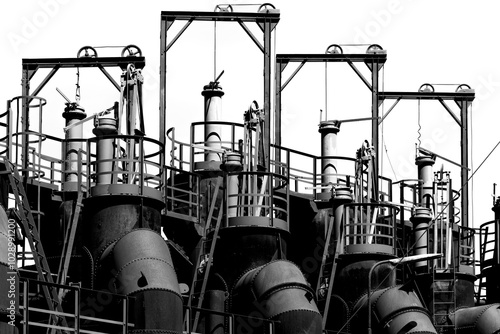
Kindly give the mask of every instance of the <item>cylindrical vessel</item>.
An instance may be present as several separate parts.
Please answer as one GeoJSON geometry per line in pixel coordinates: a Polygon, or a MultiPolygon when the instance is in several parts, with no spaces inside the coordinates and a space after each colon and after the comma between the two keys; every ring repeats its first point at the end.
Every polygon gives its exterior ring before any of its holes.
{"type": "MultiPolygon", "coordinates": [[[[337,183],[337,161],[333,158],[324,158],[331,156],[336,156],[337,152],[337,135],[340,129],[340,122],[336,121],[322,121],[319,126],[319,131],[321,135],[321,152],[322,156],[321,165],[321,180],[322,186],[333,185],[337,183]]],[[[328,200],[330,189],[322,189],[321,193],[325,193],[321,197],[327,196],[326,200],[328,200]]]]}
{"type": "Polygon", "coordinates": [[[103,138],[103,136],[113,135],[117,134],[117,123],[116,119],[108,118],[96,118],[95,125],[93,132],[98,138],[97,144],[96,175],[96,184],[111,184],[113,179],[113,168],[114,146],[113,148],[114,139],[110,138],[103,138]]]}
{"type": "MultiPolygon", "coordinates": [[[[211,82],[211,83],[203,87],[202,95],[204,96],[204,116],[205,122],[217,122],[221,120],[222,106],[222,97],[224,94],[221,87],[216,83],[211,82]]],[[[205,144],[209,149],[205,156],[205,161],[221,161],[221,156],[220,152],[211,152],[210,149],[221,150],[221,126],[216,124],[211,124],[207,123],[205,126],[205,144]]]]}
{"type": "Polygon", "coordinates": [[[62,116],[65,117],[67,130],[65,134],[65,155],[63,189],[65,191],[72,191],[76,190],[78,186],[79,152],[82,148],[82,142],[76,139],[82,139],[83,133],[83,124],[75,124],[87,116],[83,108],[74,103],[66,103],[66,107],[62,116]]]}

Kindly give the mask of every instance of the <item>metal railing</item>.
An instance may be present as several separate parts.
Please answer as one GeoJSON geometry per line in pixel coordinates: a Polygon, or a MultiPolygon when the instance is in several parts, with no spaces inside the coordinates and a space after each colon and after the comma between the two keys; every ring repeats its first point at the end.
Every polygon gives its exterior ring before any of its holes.
{"type": "Polygon", "coordinates": [[[396,216],[399,210],[397,206],[390,204],[368,203],[349,203],[344,205],[345,253],[354,253],[372,251],[396,255],[396,216]]]}
{"type": "Polygon", "coordinates": [[[166,213],[171,216],[188,217],[195,222],[200,222],[201,202],[201,198],[200,175],[188,171],[182,170],[172,167],[166,166],[165,175],[165,191],[166,213]]]}
{"type": "Polygon", "coordinates": [[[127,334],[130,330],[134,328],[134,324],[129,320],[129,306],[131,297],[111,293],[103,291],[99,291],[81,288],[77,286],[62,285],[58,284],[26,279],[22,278],[20,282],[22,286],[22,301],[19,306],[22,317],[21,323],[25,334],[29,334],[31,329],[40,328],[44,328],[56,330],[63,332],[70,332],[86,334],[105,334],[110,332],[127,334]],[[66,299],[73,302],[64,304],[64,312],[51,311],[48,306],[35,299],[31,300],[32,293],[37,291],[43,285],[63,290],[66,299]],[[58,324],[54,324],[49,321],[52,316],[57,318],[64,317],[69,326],[65,327],[58,324]],[[107,313],[103,310],[108,310],[110,315],[114,315],[114,317],[102,317],[107,313]],[[121,312],[115,312],[121,309],[121,312]]]}

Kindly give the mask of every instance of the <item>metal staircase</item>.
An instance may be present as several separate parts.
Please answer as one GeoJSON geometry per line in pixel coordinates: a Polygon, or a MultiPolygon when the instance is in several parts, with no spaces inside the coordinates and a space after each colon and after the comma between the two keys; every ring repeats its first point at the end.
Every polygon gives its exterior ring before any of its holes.
{"type": "Polygon", "coordinates": [[[68,327],[64,316],[62,316],[63,312],[60,299],[56,288],[50,285],[54,283],[46,257],[43,248],[38,231],[23,184],[22,179],[17,169],[6,157],[2,157],[0,162],[6,168],[1,173],[6,174],[13,194],[21,227],[25,238],[27,239],[32,253],[38,275],[38,280],[48,284],[42,284],[43,293],[50,311],[59,313],[58,315],[52,314],[51,319],[51,323],[60,325],[64,327],[68,327]]]}

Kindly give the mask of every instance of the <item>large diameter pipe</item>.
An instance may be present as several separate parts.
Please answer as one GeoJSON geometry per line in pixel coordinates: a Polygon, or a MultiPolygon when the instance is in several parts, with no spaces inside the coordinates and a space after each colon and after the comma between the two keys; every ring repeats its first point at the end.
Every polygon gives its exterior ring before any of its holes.
{"type": "Polygon", "coordinates": [[[93,130],[94,135],[98,138],[97,145],[97,149],[96,184],[111,184],[113,179],[114,138],[107,138],[104,136],[117,135],[117,123],[116,119],[108,118],[96,118],[95,127],[93,130]]]}
{"type": "Polygon", "coordinates": [[[473,333],[478,334],[495,334],[500,333],[500,304],[496,303],[497,304],[492,304],[474,307],[460,309],[450,316],[451,321],[455,325],[456,333],[459,334],[473,333]]]}
{"type": "Polygon", "coordinates": [[[314,300],[314,294],[299,268],[294,264],[285,260],[277,260],[253,269],[242,276],[235,285],[232,292],[234,312],[251,315],[252,319],[242,318],[237,321],[237,331],[243,332],[249,328],[260,328],[264,329],[266,325],[255,318],[260,318],[276,321],[275,333],[291,334],[298,333],[322,333],[322,327],[321,317],[314,300]]]}
{"type": "Polygon", "coordinates": [[[238,182],[239,175],[234,173],[242,171],[241,155],[235,152],[231,152],[226,155],[226,161],[221,167],[225,172],[232,173],[228,175],[227,180],[227,217],[236,217],[238,214],[238,208],[239,180],[238,182]]]}
{"type": "Polygon", "coordinates": [[[414,291],[408,289],[404,286],[397,286],[375,291],[370,295],[371,303],[371,310],[367,310],[368,302],[367,295],[362,296],[354,306],[352,313],[357,314],[351,321],[351,333],[365,333],[367,322],[367,312],[371,312],[375,316],[371,317],[378,322],[374,325],[375,333],[396,334],[436,334],[437,332],[427,311],[414,291]]]}
{"type": "MultiPolygon", "coordinates": [[[[211,83],[203,87],[202,95],[204,96],[204,116],[205,122],[217,122],[221,120],[222,106],[222,97],[224,94],[221,87],[216,83],[211,83]]],[[[221,150],[221,126],[216,124],[209,124],[205,123],[205,144],[209,149],[205,156],[205,161],[221,161],[221,155],[217,152],[210,151],[210,149],[221,150]]]]}
{"type": "Polygon", "coordinates": [[[107,269],[111,271],[113,283],[114,293],[135,297],[133,309],[135,324],[134,331],[138,333],[158,333],[160,329],[168,333],[182,333],[183,319],[183,304],[178,282],[170,253],[167,245],[160,235],[150,229],[136,229],[126,234],[104,253],[100,263],[100,272],[104,273],[107,269]],[[104,267],[109,263],[113,263],[112,268],[104,267]]]}
{"type": "Polygon", "coordinates": [[[19,312],[19,288],[16,264],[16,247],[14,243],[15,235],[15,223],[9,221],[3,206],[0,206],[0,294],[0,333],[11,334],[15,334],[19,333],[21,316],[19,312]]]}
{"type": "Polygon", "coordinates": [[[82,142],[74,139],[83,139],[83,123],[78,124],[79,121],[87,117],[83,108],[74,103],[66,103],[66,107],[62,115],[66,121],[66,128],[68,128],[65,135],[66,142],[65,149],[64,175],[63,186],[63,190],[68,191],[73,191],[77,189],[79,163],[78,158],[79,152],[82,148],[82,142]]]}
{"type": "MultiPolygon", "coordinates": [[[[336,156],[337,152],[337,135],[340,129],[340,122],[336,121],[322,121],[319,126],[319,131],[321,135],[321,152],[322,156],[321,167],[321,181],[323,186],[337,183],[337,163],[336,159],[330,158],[324,158],[331,156],[336,156]]],[[[322,192],[329,192],[329,189],[323,189],[322,192]]]]}

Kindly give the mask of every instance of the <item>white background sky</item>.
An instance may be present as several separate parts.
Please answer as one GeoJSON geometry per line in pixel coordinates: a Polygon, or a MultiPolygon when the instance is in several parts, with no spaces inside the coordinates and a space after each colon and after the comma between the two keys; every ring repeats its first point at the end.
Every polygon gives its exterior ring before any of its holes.
{"type": "MultiPolygon", "coordinates": [[[[497,61],[500,45],[496,39],[500,26],[497,1],[402,1],[373,0],[345,1],[319,0],[315,1],[277,1],[271,2],[280,10],[281,18],[276,30],[276,53],[323,53],[329,44],[377,43],[387,50],[388,60],[383,71],[385,91],[416,91],[422,83],[455,84],[451,86],[435,86],[437,91],[453,91],[458,84],[466,83],[476,90],[476,99],[472,108],[472,168],[476,168],[499,140],[500,68],[497,61]]],[[[82,45],[111,46],[139,45],[146,59],[144,97],[147,135],[157,138],[158,112],[160,11],[213,11],[219,1],[124,1],[31,0],[27,1],[4,1],[0,12],[2,76],[0,91],[0,103],[21,94],[21,58],[73,58],[82,45]]],[[[214,77],[214,24],[194,22],[168,53],[167,127],[176,126],[177,132],[185,131],[186,142],[190,123],[203,120],[203,99],[199,92],[214,77]]],[[[225,71],[220,83],[224,89],[223,114],[225,120],[241,122],[243,112],[254,99],[262,105],[262,54],[238,25],[218,23],[217,28],[217,72],[225,71]]],[[[283,92],[283,145],[315,154],[320,152],[320,139],[317,129],[320,109],[325,109],[325,68],[323,64],[307,64],[283,92]]],[[[383,124],[384,151],[382,164],[383,174],[394,179],[415,178],[414,147],[418,137],[418,103],[414,102],[400,102],[383,124]],[[396,174],[390,169],[389,158],[396,174]]],[[[371,100],[368,90],[346,63],[328,65],[328,115],[330,119],[369,117],[371,100]]],[[[459,128],[437,101],[421,103],[421,140],[423,146],[455,161],[460,162],[459,128]]],[[[492,218],[491,205],[492,184],[499,181],[500,147],[490,157],[474,178],[474,227],[492,218]]],[[[81,71],[81,104],[90,115],[108,108],[119,98],[118,92],[97,69],[81,71]]],[[[54,135],[62,137],[62,116],[64,101],[55,91],[55,87],[62,89],[70,99],[74,99],[76,70],[60,70],[39,95],[48,99],[44,114],[44,123],[55,128],[54,135]]],[[[339,154],[353,156],[363,140],[371,138],[369,123],[344,123],[339,134],[339,154]]],[[[98,49],[99,56],[120,56],[121,48],[98,49]]],[[[459,188],[460,178],[459,171],[444,163],[444,170],[451,170],[455,188],[459,188]]],[[[258,6],[235,6],[235,11],[256,11],[258,6]]],[[[47,72],[39,71],[32,83],[33,90],[47,72]]],[[[363,48],[344,48],[345,53],[358,53],[367,50],[363,48]]],[[[184,23],[176,22],[168,33],[177,31],[184,23]]],[[[111,71],[119,82],[120,71],[111,71]]],[[[252,29],[259,38],[261,33],[251,24],[252,29]]],[[[437,170],[444,161],[438,160],[436,164],[437,170]]],[[[359,67],[367,76],[366,66],[359,67]]],[[[286,71],[293,70],[293,63],[286,71]]],[[[448,104],[457,111],[453,103],[448,104]]]]}

